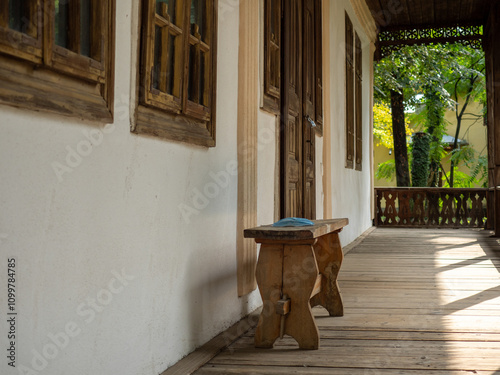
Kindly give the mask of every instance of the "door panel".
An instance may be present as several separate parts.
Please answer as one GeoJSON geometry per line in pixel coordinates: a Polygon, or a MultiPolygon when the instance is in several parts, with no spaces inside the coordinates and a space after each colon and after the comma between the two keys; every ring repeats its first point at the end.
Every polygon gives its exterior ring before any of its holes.
{"type": "Polygon", "coordinates": [[[303,44],[303,68],[302,72],[303,88],[303,115],[302,119],[303,125],[303,167],[304,203],[302,216],[311,219],[315,219],[315,131],[310,122],[305,118],[315,119],[315,90],[316,86],[315,77],[316,77],[315,66],[316,55],[315,50],[315,15],[314,0],[304,0],[303,6],[304,12],[304,18],[303,33],[304,37],[303,44]]]}
{"type": "Polygon", "coordinates": [[[281,174],[282,179],[281,184],[282,197],[281,212],[281,217],[303,217],[303,168],[302,95],[302,32],[302,0],[285,0],[283,4],[284,15],[282,24],[283,48],[282,62],[283,72],[282,76],[281,115],[281,153],[282,157],[281,174]]]}
{"type": "Polygon", "coordinates": [[[283,8],[282,31],[282,65],[281,125],[280,129],[281,149],[281,217],[303,217],[315,219],[315,133],[309,120],[316,119],[316,108],[315,104],[317,92],[316,69],[317,50],[315,44],[315,0],[284,0],[282,4],[283,8]]]}

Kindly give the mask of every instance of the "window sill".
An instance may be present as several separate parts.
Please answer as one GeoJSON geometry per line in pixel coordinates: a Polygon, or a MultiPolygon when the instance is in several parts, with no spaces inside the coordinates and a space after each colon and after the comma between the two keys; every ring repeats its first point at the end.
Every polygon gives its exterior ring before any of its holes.
{"type": "Polygon", "coordinates": [[[213,119],[209,125],[205,122],[195,120],[182,115],[175,115],[164,112],[157,109],[147,107],[143,105],[138,105],[137,110],[136,123],[132,130],[134,133],[150,135],[171,140],[193,144],[208,147],[215,147],[215,128],[213,119]]]}
{"type": "Polygon", "coordinates": [[[31,110],[37,110],[106,123],[111,123],[113,119],[112,104],[112,91],[109,84],[95,83],[71,77],[32,63],[5,56],[0,56],[0,103],[31,110]]]}

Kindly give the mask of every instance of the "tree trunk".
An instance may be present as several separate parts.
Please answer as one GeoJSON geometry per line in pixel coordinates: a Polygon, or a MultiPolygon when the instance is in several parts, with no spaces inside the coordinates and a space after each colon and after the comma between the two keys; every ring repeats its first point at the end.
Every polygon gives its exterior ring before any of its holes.
{"type": "Polygon", "coordinates": [[[444,125],[444,114],[445,108],[440,94],[432,88],[430,88],[425,95],[427,111],[427,132],[431,137],[431,141],[429,157],[430,158],[429,171],[427,186],[432,187],[437,187],[439,184],[439,170],[441,162],[442,148],[441,141],[445,130],[444,125]]]}
{"type": "MultiPolygon", "coordinates": [[[[458,146],[458,137],[460,133],[461,123],[461,114],[459,118],[457,115],[457,127],[456,129],[454,142],[452,148],[452,153],[458,146]]],[[[449,187],[452,188],[454,187],[454,171],[455,165],[453,161],[454,160],[451,160],[450,165],[450,170],[449,187]]]]}
{"type": "Polygon", "coordinates": [[[410,186],[409,169],[407,147],[406,139],[405,118],[403,98],[403,94],[391,90],[391,100],[392,122],[393,130],[394,152],[396,171],[397,187],[406,187],[410,186]]]}

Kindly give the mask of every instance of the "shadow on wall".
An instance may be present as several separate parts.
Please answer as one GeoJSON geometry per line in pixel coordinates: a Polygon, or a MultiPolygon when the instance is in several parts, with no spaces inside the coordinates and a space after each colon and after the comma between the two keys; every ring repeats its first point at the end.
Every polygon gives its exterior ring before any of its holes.
{"type": "MultiPolygon", "coordinates": [[[[236,267],[218,272],[211,272],[203,263],[203,258],[192,254],[186,265],[185,271],[189,278],[188,294],[185,299],[189,313],[187,317],[189,330],[186,334],[186,340],[197,347],[203,344],[229,327],[242,317],[252,313],[248,295],[238,298],[237,291],[237,278],[236,267]],[[239,312],[238,316],[233,315],[235,311],[239,312]]],[[[250,328],[252,322],[245,322],[238,330],[241,335],[250,328]]],[[[238,337],[224,337],[228,345],[238,337]]],[[[205,249],[204,253],[211,253],[211,249],[205,249]]]]}

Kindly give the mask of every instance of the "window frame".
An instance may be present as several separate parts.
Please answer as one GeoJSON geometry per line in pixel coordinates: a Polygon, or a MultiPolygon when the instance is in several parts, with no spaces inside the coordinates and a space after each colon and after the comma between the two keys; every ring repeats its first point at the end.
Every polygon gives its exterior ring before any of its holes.
{"type": "Polygon", "coordinates": [[[361,41],[356,31],[355,34],[355,102],[354,104],[355,110],[355,170],[362,171],[362,155],[363,157],[362,146],[363,141],[362,132],[362,48],[361,41]]]}
{"type": "Polygon", "coordinates": [[[264,79],[263,102],[263,109],[271,113],[278,115],[280,114],[280,90],[281,80],[280,76],[281,70],[281,16],[282,12],[280,0],[264,0],[264,79]],[[273,21],[277,36],[273,36],[271,31],[273,21]],[[275,7],[277,14],[272,14],[272,2],[275,1],[275,7]],[[278,85],[273,85],[273,76],[277,81],[278,85]],[[277,62],[276,55],[278,56],[277,62]]]}
{"type": "MultiPolygon", "coordinates": [[[[46,0],[32,0],[35,10],[30,11],[34,16],[32,30],[36,30],[37,35],[33,36],[8,28],[8,16],[0,18],[0,77],[5,83],[0,89],[0,103],[27,109],[39,110],[106,123],[113,122],[114,59],[115,31],[115,0],[91,0],[92,4],[91,45],[99,47],[95,55],[99,60],[79,54],[55,44],[55,22],[54,1],[46,0]]],[[[0,0],[0,10],[8,12],[9,0],[0,0]]]]}
{"type": "Polygon", "coordinates": [[[323,135],[323,86],[322,82],[323,76],[323,40],[322,36],[323,30],[323,25],[322,18],[323,14],[322,5],[322,0],[315,0],[315,46],[316,62],[315,70],[316,74],[315,76],[316,80],[315,103],[315,111],[316,133],[321,136],[323,135]]]}
{"type": "Polygon", "coordinates": [[[346,11],[345,16],[345,75],[346,119],[345,127],[346,137],[346,162],[345,167],[349,169],[354,169],[357,171],[362,171],[363,144],[362,107],[362,47],[361,40],[346,11]]]}
{"type": "MultiPolygon", "coordinates": [[[[215,147],[216,79],[218,0],[208,0],[203,2],[206,6],[206,26],[204,33],[208,39],[203,38],[198,29],[191,30],[190,15],[191,0],[177,0],[176,15],[182,18],[182,25],[172,22],[163,15],[157,15],[156,0],[143,0],[140,5],[141,17],[139,59],[141,68],[139,72],[137,92],[136,113],[132,131],[136,133],[156,136],[168,139],[210,147],[215,147]],[[175,83],[179,96],[177,97],[154,87],[155,61],[155,41],[158,18],[164,30],[160,31],[170,36],[172,28],[182,42],[179,51],[173,53],[181,57],[181,61],[174,60],[174,82],[180,77],[180,83],[175,83]],[[193,65],[194,76],[204,80],[203,85],[203,93],[199,93],[200,81],[196,81],[193,101],[188,97],[190,74],[190,50],[192,46],[195,56],[200,63],[193,65]],[[205,73],[201,76],[201,58],[204,58],[205,73]]],[[[160,57],[162,61],[169,58],[162,55],[169,52],[163,52],[160,57]]]]}
{"type": "Polygon", "coordinates": [[[346,168],[350,169],[354,168],[355,138],[355,130],[354,126],[355,120],[355,113],[354,102],[355,98],[354,87],[354,30],[352,22],[346,11],[345,16],[345,64],[346,84],[345,88],[346,106],[346,164],[346,168]]]}

